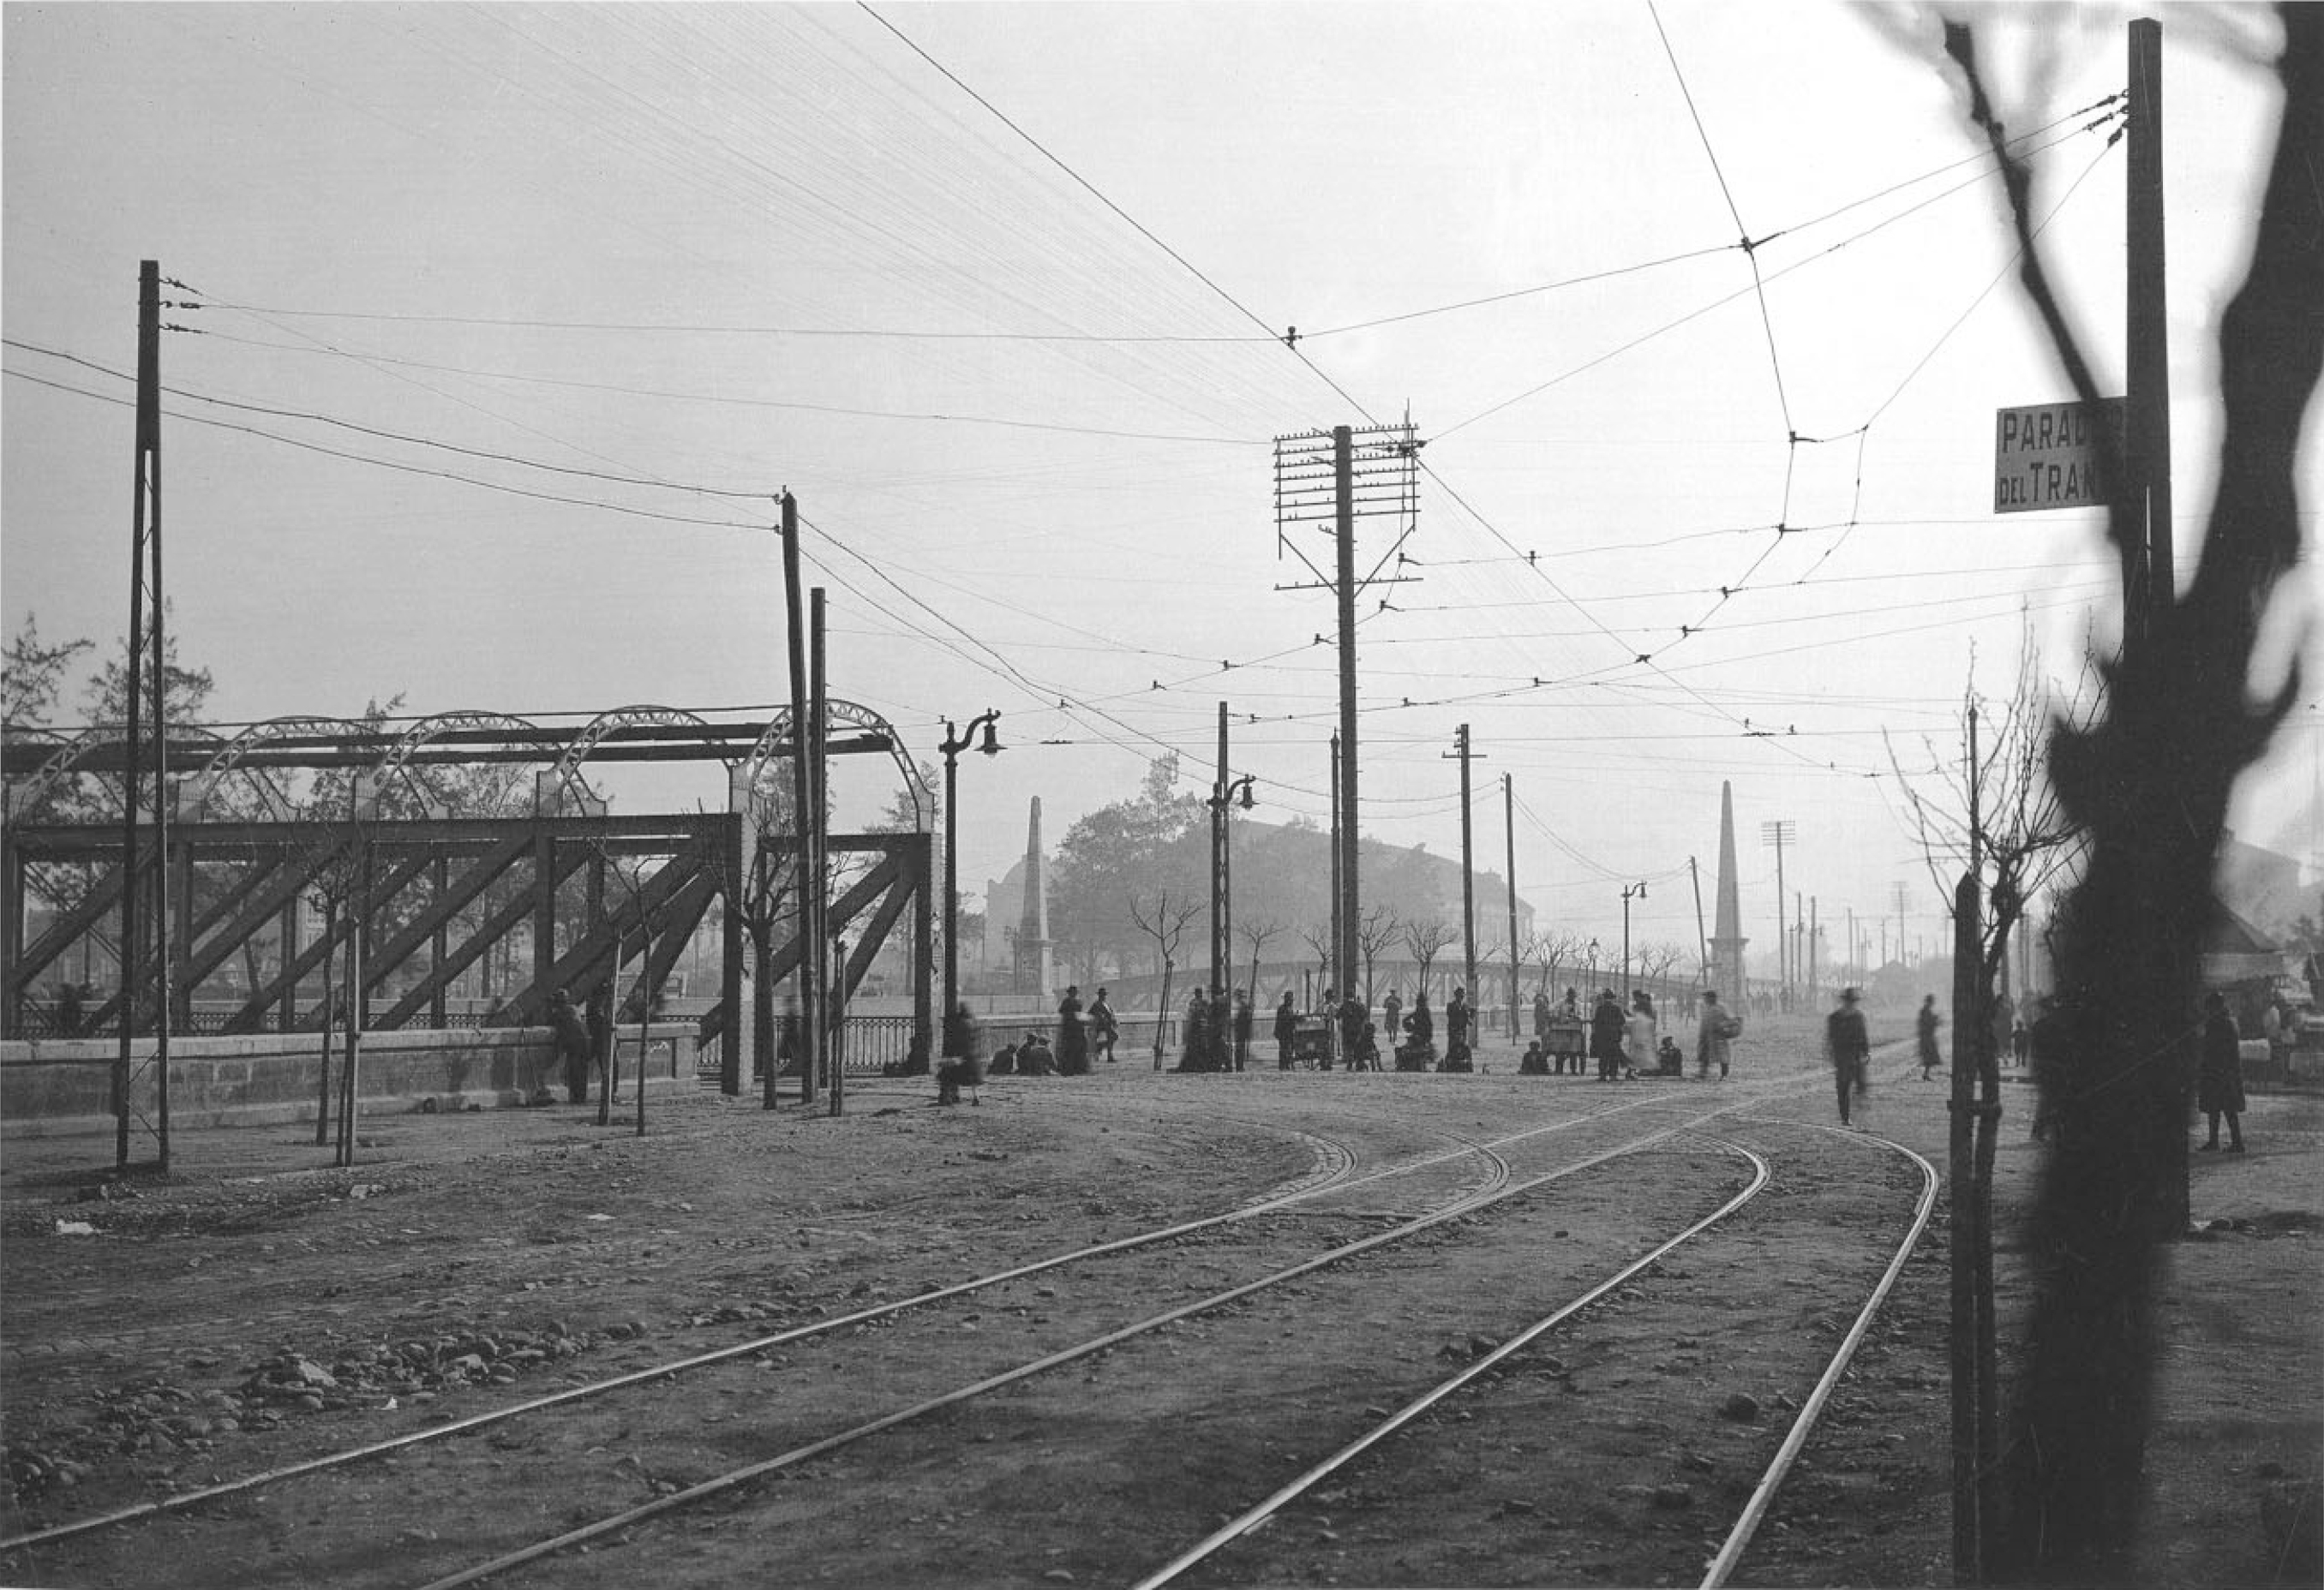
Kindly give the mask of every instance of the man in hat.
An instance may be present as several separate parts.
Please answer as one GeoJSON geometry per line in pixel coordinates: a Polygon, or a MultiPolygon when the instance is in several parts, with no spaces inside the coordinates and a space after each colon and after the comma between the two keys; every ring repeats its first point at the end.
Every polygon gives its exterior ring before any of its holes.
{"type": "Polygon", "coordinates": [[[1089,1016],[1093,1052],[1102,1055],[1106,1063],[1115,1063],[1115,1048],[1119,1036],[1119,1021],[1110,1004],[1108,988],[1101,987],[1089,1008],[1089,1016]]]}
{"type": "Polygon", "coordinates": [[[1626,1019],[1612,988],[1601,988],[1591,1017],[1590,1037],[1591,1053],[1597,1063],[1597,1079],[1601,1081],[1619,1080],[1623,1062],[1622,1046],[1626,1034],[1626,1019]]]}
{"type": "Polygon", "coordinates": [[[1869,1047],[1868,1028],[1858,1006],[1859,993],[1856,987],[1843,988],[1840,1005],[1827,1017],[1827,1052],[1833,1068],[1839,1114],[1844,1126],[1851,1124],[1851,1097],[1860,1101],[1868,1091],[1868,1071],[1869,1047]]]}
{"type": "Polygon", "coordinates": [[[1706,1080],[1714,1062],[1722,1080],[1729,1075],[1731,1041],[1741,1030],[1741,1022],[1720,1003],[1716,990],[1705,990],[1698,1025],[1697,1079],[1706,1080]]]}

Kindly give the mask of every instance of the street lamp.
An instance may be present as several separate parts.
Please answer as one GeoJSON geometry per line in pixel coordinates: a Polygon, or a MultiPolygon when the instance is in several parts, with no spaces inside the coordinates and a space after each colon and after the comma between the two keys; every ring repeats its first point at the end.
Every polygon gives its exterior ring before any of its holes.
{"type": "Polygon", "coordinates": [[[1241,808],[1247,811],[1253,807],[1253,776],[1247,775],[1215,785],[1207,803],[1212,812],[1213,872],[1213,920],[1216,926],[1213,946],[1212,978],[1214,988],[1223,993],[1232,988],[1231,859],[1228,835],[1228,813],[1239,796],[1241,808]]]}
{"type": "Polygon", "coordinates": [[[1634,898],[1643,899],[1646,896],[1647,888],[1646,882],[1642,881],[1631,886],[1625,887],[1621,892],[1623,905],[1623,939],[1622,969],[1619,983],[1625,998],[1628,996],[1630,949],[1630,901],[1634,898]]]}
{"type": "Polygon", "coordinates": [[[976,748],[985,756],[997,756],[1003,748],[998,742],[995,730],[999,711],[991,708],[969,723],[964,733],[956,731],[952,720],[945,720],[946,735],[938,749],[945,760],[945,938],[943,999],[939,1032],[952,1034],[956,1017],[958,994],[956,839],[956,759],[959,753],[969,749],[980,728],[983,731],[982,743],[976,748]]]}
{"type": "MultiPolygon", "coordinates": [[[[1594,937],[1589,942],[1588,951],[1590,971],[1589,981],[1594,985],[1596,981],[1596,968],[1600,949],[1600,942],[1594,937]]],[[[1594,992],[1591,997],[1595,997],[1594,992]]]]}

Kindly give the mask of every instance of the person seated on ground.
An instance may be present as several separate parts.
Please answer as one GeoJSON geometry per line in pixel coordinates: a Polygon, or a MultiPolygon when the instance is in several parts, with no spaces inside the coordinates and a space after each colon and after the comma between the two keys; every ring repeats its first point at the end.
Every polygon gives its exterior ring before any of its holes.
{"type": "MultiPolygon", "coordinates": [[[[1540,1039],[1536,1037],[1529,1043],[1520,1060],[1520,1074],[1532,1075],[1550,1075],[1548,1058],[1540,1039]]],[[[1548,1009],[1545,997],[1542,1001],[1542,1009],[1548,1009]]]]}
{"type": "Polygon", "coordinates": [[[1472,1050],[1464,1038],[1460,1040],[1449,1040],[1445,1054],[1436,1069],[1441,1072],[1473,1072],[1474,1069],[1472,1050]]]}
{"type": "Polygon", "coordinates": [[[996,1052],[986,1070],[989,1076],[1012,1076],[1016,1074],[1018,1060],[1018,1047],[1014,1043],[1005,1045],[996,1052]]]}
{"type": "Polygon", "coordinates": [[[1018,1074],[1026,1077],[1040,1077],[1058,1074],[1055,1053],[1039,1033],[1028,1033],[1019,1047],[1017,1057],[1018,1074]]]}
{"type": "Polygon", "coordinates": [[[1684,1056],[1675,1039],[1669,1035],[1663,1035],[1656,1051],[1657,1067],[1656,1074],[1665,1076],[1680,1076],[1683,1074],[1684,1056]]]}
{"type": "Polygon", "coordinates": [[[935,1069],[938,1086],[937,1105],[957,1106],[962,1086],[976,1087],[982,1084],[982,1031],[964,1000],[960,1004],[948,1030],[946,1048],[952,1056],[935,1069]]]}
{"type": "Polygon", "coordinates": [[[1349,1063],[1349,1070],[1368,1070],[1377,1071],[1381,1069],[1378,1038],[1378,1026],[1368,1019],[1360,1030],[1354,1052],[1349,1063]]]}

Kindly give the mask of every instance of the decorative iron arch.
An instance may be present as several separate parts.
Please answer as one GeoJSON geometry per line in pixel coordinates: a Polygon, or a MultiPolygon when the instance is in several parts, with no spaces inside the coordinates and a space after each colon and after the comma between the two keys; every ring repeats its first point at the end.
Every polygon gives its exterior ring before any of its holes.
{"type": "MultiPolygon", "coordinates": [[[[886,719],[870,709],[845,700],[831,699],[825,703],[826,726],[833,721],[887,737],[891,758],[897,763],[914,804],[916,832],[926,833],[932,832],[935,804],[933,792],[904,749],[902,739],[886,719]]],[[[741,788],[754,789],[776,754],[776,747],[792,738],[789,709],[786,706],[779,711],[742,763],[741,788]]]]}
{"type": "Polygon", "coordinates": [[[558,781],[582,792],[589,789],[580,772],[582,764],[608,735],[621,729],[641,726],[662,727],[690,726],[711,729],[709,722],[693,711],[640,703],[610,710],[595,716],[566,747],[553,768],[558,781]]]}
{"type": "MultiPolygon", "coordinates": [[[[12,826],[21,820],[19,815],[37,809],[64,780],[83,770],[80,764],[95,753],[111,748],[127,749],[127,736],[115,727],[97,727],[85,730],[66,740],[46,761],[8,792],[5,822],[12,826]]],[[[171,731],[171,739],[186,743],[219,744],[219,737],[206,730],[185,724],[171,731]]]]}
{"type": "MultiPolygon", "coordinates": [[[[520,717],[481,710],[456,710],[424,717],[411,724],[371,771],[376,786],[383,788],[398,777],[410,777],[410,758],[425,745],[447,733],[473,729],[508,731],[531,739],[541,748],[543,762],[551,760],[553,744],[539,724],[520,717]]],[[[595,793],[581,783],[576,791],[576,795],[594,800],[595,793]]]]}
{"type": "Polygon", "coordinates": [[[226,777],[242,770],[268,808],[269,815],[279,820],[290,814],[289,802],[278,784],[241,765],[251,751],[275,740],[296,736],[335,736],[365,731],[363,724],[338,717],[284,716],[251,725],[226,742],[217,755],[181,786],[177,809],[180,820],[200,821],[209,800],[226,777]]]}

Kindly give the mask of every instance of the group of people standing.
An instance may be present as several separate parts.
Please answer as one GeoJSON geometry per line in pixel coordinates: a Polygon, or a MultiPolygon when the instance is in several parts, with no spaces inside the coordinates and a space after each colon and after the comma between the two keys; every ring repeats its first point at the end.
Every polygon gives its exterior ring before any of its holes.
{"type": "Polygon", "coordinates": [[[1237,989],[1231,1006],[1223,988],[1213,986],[1206,990],[1199,985],[1194,991],[1186,1010],[1182,1058],[1177,1071],[1240,1071],[1248,1068],[1255,1016],[1248,988],[1237,989]]]}
{"type": "Polygon", "coordinates": [[[1082,1077],[1090,1073],[1094,1056],[1112,1064],[1120,1028],[1103,987],[1084,1010],[1077,985],[1069,985],[1058,1006],[1054,1046],[1038,1029],[1027,1030],[1017,1042],[1005,1045],[986,1062],[982,1028],[964,999],[946,1019],[944,1043],[945,1062],[936,1068],[939,1104],[958,1104],[962,1086],[980,1086],[987,1075],[1082,1077]]]}
{"type": "MultiPolygon", "coordinates": [[[[1591,1065],[1599,1080],[1615,1080],[1645,1076],[1683,1076],[1687,1056],[1676,1035],[1662,1033],[1660,1014],[1649,991],[1633,990],[1627,1009],[1611,988],[1601,989],[1585,1017],[1575,988],[1568,988],[1562,1002],[1553,1005],[1545,991],[1537,991],[1533,1004],[1534,1036],[1519,1064],[1526,1074],[1590,1074],[1591,1065]]],[[[1730,1073],[1732,1040],[1742,1032],[1742,1019],[1721,1004],[1716,991],[1705,991],[1695,1024],[1694,1053],[1697,1078],[1708,1079],[1714,1068],[1722,1080],[1730,1073]]]]}

